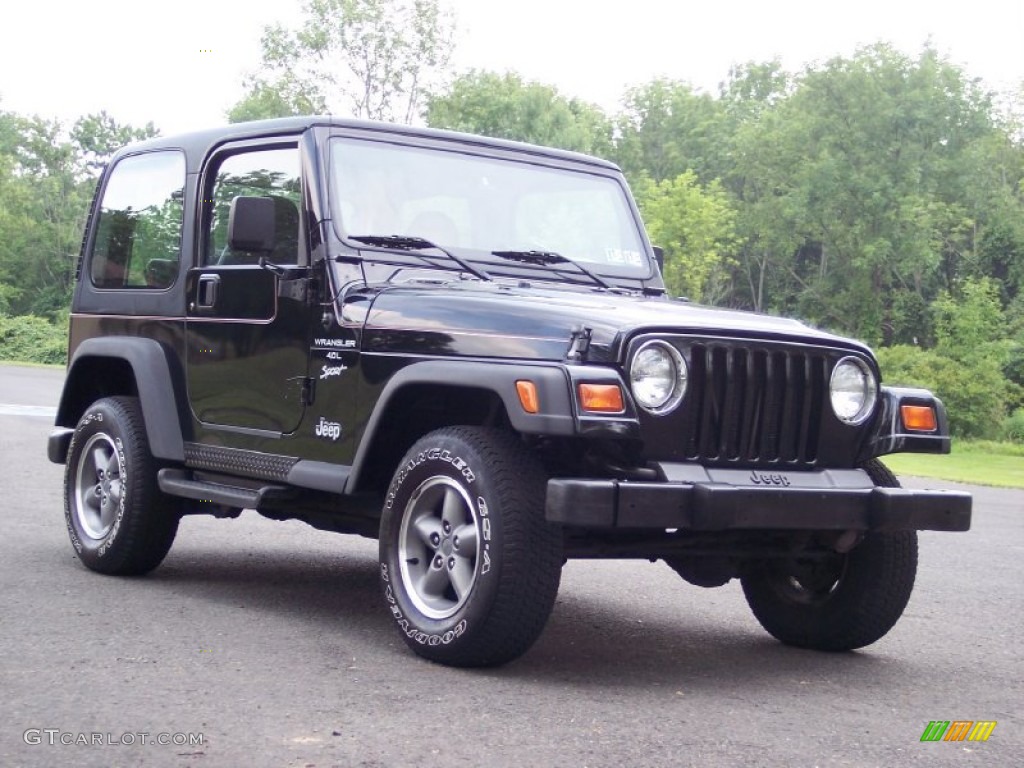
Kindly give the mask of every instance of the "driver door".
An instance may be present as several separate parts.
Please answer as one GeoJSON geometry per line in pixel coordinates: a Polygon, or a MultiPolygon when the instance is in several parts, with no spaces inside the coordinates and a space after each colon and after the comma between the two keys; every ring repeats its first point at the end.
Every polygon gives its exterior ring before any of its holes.
{"type": "Polygon", "coordinates": [[[274,438],[293,432],[302,420],[305,406],[304,388],[309,355],[310,307],[307,301],[308,280],[300,270],[284,270],[284,278],[259,265],[260,257],[287,268],[309,264],[301,216],[302,192],[297,142],[226,147],[211,159],[203,175],[199,264],[190,271],[187,287],[187,376],[190,402],[195,418],[209,429],[247,432],[274,438]],[[275,245],[270,254],[235,250],[228,245],[228,216],[231,200],[238,196],[268,197],[274,201],[275,245]]]}

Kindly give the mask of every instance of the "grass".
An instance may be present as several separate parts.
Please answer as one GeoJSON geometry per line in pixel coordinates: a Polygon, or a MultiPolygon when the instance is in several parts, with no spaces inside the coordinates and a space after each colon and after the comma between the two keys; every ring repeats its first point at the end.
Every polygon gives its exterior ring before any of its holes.
{"type": "Polygon", "coordinates": [[[903,453],[883,457],[883,461],[897,474],[1000,487],[1024,488],[1024,445],[983,441],[979,442],[954,441],[953,453],[946,455],[903,453]]]}

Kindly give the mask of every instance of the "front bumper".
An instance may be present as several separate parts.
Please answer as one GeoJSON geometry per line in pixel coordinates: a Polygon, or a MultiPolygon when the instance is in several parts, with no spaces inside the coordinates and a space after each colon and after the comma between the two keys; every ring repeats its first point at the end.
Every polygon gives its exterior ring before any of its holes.
{"type": "Polygon", "coordinates": [[[573,527],[640,530],[667,529],[702,531],[748,530],[828,530],[887,531],[912,530],[965,531],[970,529],[972,497],[964,492],[876,487],[864,470],[825,470],[810,472],[770,472],[739,470],[705,470],[700,467],[664,466],[667,482],[640,482],[613,480],[551,479],[547,487],[546,519],[573,527]]]}

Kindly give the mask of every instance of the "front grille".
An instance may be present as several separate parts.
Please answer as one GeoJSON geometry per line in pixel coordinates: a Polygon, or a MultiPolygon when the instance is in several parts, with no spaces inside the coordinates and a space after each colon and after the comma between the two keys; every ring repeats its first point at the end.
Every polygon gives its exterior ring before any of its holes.
{"type": "Polygon", "coordinates": [[[828,362],[825,351],[769,347],[760,348],[721,343],[696,343],[689,348],[689,386],[686,425],[683,431],[683,451],[688,460],[717,464],[774,464],[798,466],[812,466],[817,458],[820,419],[828,382],[827,378],[828,362]]]}

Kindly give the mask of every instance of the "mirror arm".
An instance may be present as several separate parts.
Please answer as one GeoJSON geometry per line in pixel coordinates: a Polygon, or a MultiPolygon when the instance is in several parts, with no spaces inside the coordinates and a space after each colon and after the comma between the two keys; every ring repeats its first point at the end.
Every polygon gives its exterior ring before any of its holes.
{"type": "Polygon", "coordinates": [[[305,266],[283,266],[270,261],[266,256],[261,256],[258,263],[261,268],[273,273],[279,278],[283,280],[290,280],[299,279],[307,275],[309,268],[305,266]]]}

